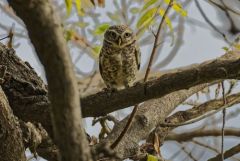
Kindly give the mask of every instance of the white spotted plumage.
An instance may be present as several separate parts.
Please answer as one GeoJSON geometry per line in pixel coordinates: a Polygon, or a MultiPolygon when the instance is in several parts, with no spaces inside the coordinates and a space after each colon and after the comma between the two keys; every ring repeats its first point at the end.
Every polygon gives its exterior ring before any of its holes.
{"type": "Polygon", "coordinates": [[[127,87],[131,85],[136,78],[136,74],[140,67],[140,63],[141,55],[139,48],[136,41],[136,36],[130,28],[125,25],[116,25],[108,28],[105,33],[104,36],[103,46],[102,47],[99,58],[99,67],[100,73],[107,87],[110,88],[118,89],[122,87],[127,87]]]}

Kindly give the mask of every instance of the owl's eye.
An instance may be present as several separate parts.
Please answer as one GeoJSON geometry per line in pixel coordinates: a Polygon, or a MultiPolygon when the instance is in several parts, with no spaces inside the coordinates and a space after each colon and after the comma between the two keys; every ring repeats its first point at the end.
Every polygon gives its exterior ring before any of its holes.
{"type": "Polygon", "coordinates": [[[125,38],[126,36],[126,38],[131,36],[131,33],[126,32],[124,35],[125,38]]]}
{"type": "Polygon", "coordinates": [[[109,33],[112,38],[115,39],[116,39],[117,35],[115,32],[111,32],[109,33]]]}

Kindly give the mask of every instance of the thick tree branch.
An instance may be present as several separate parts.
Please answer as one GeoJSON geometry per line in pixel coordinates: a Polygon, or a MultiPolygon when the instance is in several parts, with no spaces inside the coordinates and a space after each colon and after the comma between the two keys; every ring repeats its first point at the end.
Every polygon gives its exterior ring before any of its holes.
{"type": "MultiPolygon", "coordinates": [[[[205,62],[199,65],[193,65],[161,75],[158,79],[152,79],[146,83],[146,95],[144,95],[144,89],[145,85],[142,83],[138,84],[133,87],[113,93],[109,98],[108,92],[101,92],[81,97],[83,117],[89,117],[105,115],[114,111],[125,108],[140,102],[148,100],[148,99],[157,98],[176,90],[182,89],[186,89],[202,82],[209,82],[213,80],[232,78],[238,79],[240,70],[240,56],[239,52],[231,52],[215,60],[205,62]]],[[[47,91],[44,84],[31,67],[26,62],[26,64],[14,55],[14,51],[7,48],[0,44],[0,49],[1,55],[0,64],[3,64],[7,66],[10,77],[9,81],[2,86],[9,99],[12,107],[17,116],[26,121],[32,120],[37,118],[36,122],[41,122],[45,128],[48,126],[47,130],[52,129],[48,122],[43,122],[49,119],[49,109],[48,111],[49,102],[47,96],[47,91]],[[16,97],[24,102],[24,106],[17,101],[16,97]],[[29,99],[34,96],[35,100],[29,99]],[[24,90],[27,86],[28,91],[24,90]],[[22,80],[24,82],[16,81],[18,80],[22,80]],[[17,79],[17,80],[13,78],[14,75],[17,79]],[[19,91],[15,91],[18,87],[19,91]]],[[[81,82],[78,86],[82,87],[81,82]]],[[[95,82],[98,82],[98,77],[95,82]]]]}
{"type": "MultiPolygon", "coordinates": [[[[97,116],[104,115],[113,111],[127,107],[131,105],[135,102],[139,102],[152,98],[156,98],[172,91],[176,90],[190,88],[188,87],[203,82],[209,82],[216,79],[233,78],[239,78],[240,62],[239,58],[240,54],[237,52],[232,52],[212,61],[205,62],[199,65],[194,65],[162,75],[157,79],[153,79],[147,82],[147,89],[146,98],[144,98],[144,92],[138,92],[144,90],[144,84],[140,84],[130,88],[130,89],[115,92],[110,98],[106,92],[102,92],[88,96],[84,96],[81,100],[83,102],[82,109],[84,117],[91,116],[97,116]],[[120,104],[114,104],[118,102],[120,104]],[[101,100],[104,102],[99,102],[101,100]]],[[[49,104],[46,87],[28,63],[24,63],[15,55],[13,50],[6,47],[0,44],[0,64],[7,65],[7,78],[3,84],[3,88],[10,101],[11,106],[14,112],[17,116],[25,121],[40,122],[48,132],[51,135],[52,126],[49,120],[49,104]]],[[[175,100],[175,97],[171,98],[175,100]]]]}
{"type": "Polygon", "coordinates": [[[235,104],[239,103],[239,100],[240,94],[234,94],[232,95],[231,95],[226,98],[229,102],[225,105],[223,103],[222,99],[213,100],[209,101],[185,111],[179,111],[168,117],[163,121],[168,122],[166,123],[160,123],[150,134],[147,139],[147,142],[151,142],[153,140],[155,133],[161,138],[160,142],[162,145],[165,140],[165,136],[168,136],[168,133],[174,129],[175,127],[187,124],[193,123],[207,117],[211,114],[215,113],[215,111],[220,111],[221,108],[225,106],[226,107],[230,107],[235,104]]]}
{"type": "MultiPolygon", "coordinates": [[[[176,141],[180,142],[185,141],[190,141],[195,138],[198,137],[206,137],[213,136],[217,137],[221,136],[221,130],[215,129],[211,129],[207,130],[198,130],[190,132],[186,132],[178,134],[174,133],[171,133],[167,136],[165,140],[170,141],[176,141]]],[[[240,130],[238,129],[225,129],[225,136],[240,137],[240,130]]]]}
{"type": "MultiPolygon", "coordinates": [[[[146,138],[149,133],[156,125],[164,120],[166,116],[170,114],[178,105],[184,101],[193,94],[200,90],[201,90],[209,85],[210,84],[203,84],[198,86],[188,89],[190,90],[181,90],[167,95],[161,98],[147,101],[140,105],[135,117],[133,120],[132,125],[129,129],[128,131],[128,135],[125,136],[114,150],[118,152],[118,155],[122,158],[127,158],[127,157],[136,155],[139,149],[139,141],[146,138]]],[[[124,127],[128,118],[127,116],[124,120],[120,121],[120,123],[115,125],[114,129],[112,131],[108,136],[103,142],[108,142],[112,143],[122,130],[124,127]]],[[[100,144],[96,146],[101,146],[101,144],[100,144]]]]}
{"type": "Polygon", "coordinates": [[[34,46],[39,57],[45,68],[49,87],[51,106],[51,111],[55,137],[54,139],[60,150],[61,160],[76,161],[92,161],[91,156],[85,134],[81,124],[81,115],[79,98],[79,94],[77,88],[77,84],[73,70],[69,52],[63,36],[63,31],[59,17],[55,14],[52,6],[49,1],[33,0],[12,0],[8,1],[16,13],[25,23],[30,39],[34,46]]]}
{"type": "Polygon", "coordinates": [[[196,85],[209,82],[216,80],[223,79],[240,79],[240,52],[238,51],[232,52],[232,51],[219,58],[211,61],[208,61],[198,65],[191,66],[183,70],[165,74],[159,78],[143,83],[134,86],[114,93],[110,96],[106,92],[102,92],[81,98],[81,103],[83,108],[82,110],[84,117],[105,115],[106,114],[123,108],[128,107],[147,100],[161,97],[172,92],[183,89],[187,89],[196,85]],[[96,108],[99,111],[95,111],[96,108]]]}
{"type": "Polygon", "coordinates": [[[0,64],[7,67],[6,73],[2,87],[4,91],[8,98],[11,107],[15,115],[22,120],[26,122],[30,121],[31,122],[40,122],[48,132],[52,136],[52,127],[50,119],[49,105],[48,96],[48,92],[47,88],[41,79],[27,62],[24,62],[16,56],[15,51],[12,49],[7,48],[7,47],[0,43],[0,64]]]}
{"type": "Polygon", "coordinates": [[[25,148],[23,142],[23,138],[19,123],[15,116],[14,116],[10,107],[8,103],[8,101],[1,87],[0,88],[0,137],[0,160],[3,161],[26,161],[25,152],[25,148]]]}
{"type": "Polygon", "coordinates": [[[201,120],[210,116],[211,115],[217,113],[215,112],[219,112],[222,107],[230,107],[236,104],[240,103],[240,93],[236,94],[233,94],[226,97],[226,104],[223,103],[223,99],[217,99],[209,101],[185,111],[179,111],[177,112],[165,119],[165,123],[160,124],[161,127],[175,127],[190,124],[201,120]]]}
{"type": "Polygon", "coordinates": [[[35,124],[35,125],[30,122],[24,123],[26,122],[20,121],[20,126],[22,130],[22,134],[23,134],[25,148],[29,148],[31,152],[35,155],[36,155],[36,153],[40,156],[48,160],[53,161],[57,161],[58,156],[57,158],[59,152],[57,148],[53,143],[51,139],[46,131],[41,125],[40,123],[35,124]]]}

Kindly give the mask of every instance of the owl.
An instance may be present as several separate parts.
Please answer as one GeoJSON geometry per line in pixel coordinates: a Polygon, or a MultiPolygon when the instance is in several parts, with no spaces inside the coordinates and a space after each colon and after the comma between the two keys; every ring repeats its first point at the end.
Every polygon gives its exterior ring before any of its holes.
{"type": "Polygon", "coordinates": [[[102,46],[99,58],[99,67],[100,73],[107,87],[107,88],[111,89],[116,90],[124,88],[131,86],[136,77],[136,74],[140,67],[140,62],[141,54],[138,46],[136,40],[136,36],[133,32],[128,26],[124,25],[116,25],[109,27],[106,31],[104,35],[103,46],[102,46]]]}

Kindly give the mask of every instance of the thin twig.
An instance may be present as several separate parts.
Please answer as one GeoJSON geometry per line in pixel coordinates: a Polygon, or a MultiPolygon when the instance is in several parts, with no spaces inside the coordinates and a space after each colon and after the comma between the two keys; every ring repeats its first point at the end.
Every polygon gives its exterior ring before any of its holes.
{"type": "Polygon", "coordinates": [[[10,48],[14,47],[13,46],[13,42],[14,34],[15,24],[13,23],[8,35],[9,39],[8,43],[7,41],[7,46],[10,48]]]}
{"type": "Polygon", "coordinates": [[[238,12],[231,8],[225,5],[224,7],[217,3],[211,0],[209,0],[207,1],[214,5],[218,7],[219,8],[224,11],[227,10],[228,10],[233,13],[240,16],[240,12],[238,12]]]}
{"type": "Polygon", "coordinates": [[[10,18],[16,22],[22,27],[24,27],[25,26],[21,19],[17,16],[16,15],[12,9],[11,8],[11,7],[6,4],[5,5],[0,3],[0,7],[1,11],[3,11],[8,17],[9,15],[9,19],[10,18]]]}
{"type": "Polygon", "coordinates": [[[6,36],[2,38],[0,38],[0,41],[5,39],[10,37],[9,36],[8,34],[7,36],[6,36]]]}
{"type": "Polygon", "coordinates": [[[186,153],[187,156],[183,159],[182,160],[182,161],[186,161],[188,157],[192,160],[194,161],[198,161],[197,160],[193,155],[193,152],[196,148],[196,146],[192,147],[192,148],[189,153],[189,151],[188,151],[186,147],[187,147],[187,145],[183,146],[185,145],[182,145],[179,143],[183,152],[186,153]]]}
{"type": "Polygon", "coordinates": [[[83,89],[83,93],[87,91],[93,80],[93,79],[95,76],[97,72],[95,70],[92,75],[91,74],[90,79],[86,85],[87,86],[83,89]]]}
{"type": "Polygon", "coordinates": [[[216,149],[208,145],[203,143],[196,140],[192,140],[191,142],[195,144],[208,149],[216,153],[218,153],[220,152],[216,149]]]}
{"type": "MultiPolygon", "coordinates": [[[[227,150],[226,151],[224,154],[224,159],[226,159],[232,157],[234,155],[239,153],[240,151],[240,144],[239,144],[235,146],[234,146],[231,148],[227,150]]],[[[215,157],[208,160],[209,161],[219,161],[221,158],[221,154],[220,154],[216,156],[215,157]]]]}
{"type": "MultiPolygon", "coordinates": [[[[226,113],[226,109],[224,108],[222,112],[223,116],[222,117],[222,135],[221,142],[222,140],[221,145],[221,149],[222,161],[224,161],[224,135],[225,121],[226,113]]],[[[225,96],[225,92],[224,81],[222,81],[221,84],[222,90],[223,104],[224,105],[228,104],[227,103],[226,97],[225,96]]]]}
{"type": "MultiPolygon", "coordinates": [[[[172,5],[173,0],[170,0],[170,1],[164,14],[161,21],[160,22],[156,35],[153,47],[150,58],[149,62],[144,79],[144,82],[146,82],[148,78],[152,64],[154,56],[155,56],[157,47],[158,47],[159,41],[160,32],[162,29],[166,16],[170,9],[172,5]]],[[[110,147],[113,149],[115,148],[122,139],[131,125],[132,123],[132,121],[136,113],[138,108],[138,104],[134,106],[132,113],[131,113],[126,125],[123,130],[120,134],[118,138],[113,143],[110,147]]]]}
{"type": "Polygon", "coordinates": [[[230,44],[230,43],[225,34],[220,31],[209,19],[204,12],[199,2],[198,1],[198,0],[193,1],[195,2],[196,6],[204,19],[215,31],[221,35],[228,44],[230,44]]]}

